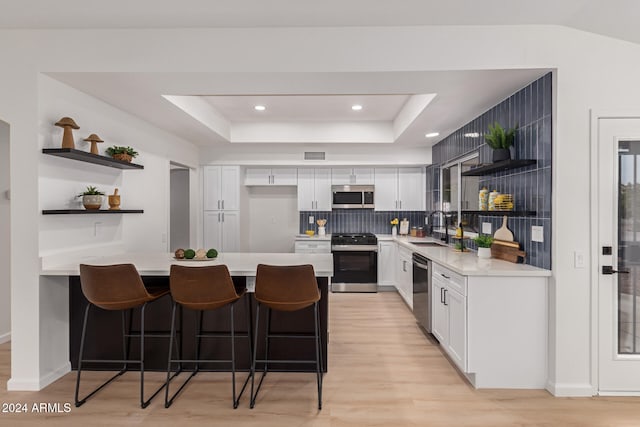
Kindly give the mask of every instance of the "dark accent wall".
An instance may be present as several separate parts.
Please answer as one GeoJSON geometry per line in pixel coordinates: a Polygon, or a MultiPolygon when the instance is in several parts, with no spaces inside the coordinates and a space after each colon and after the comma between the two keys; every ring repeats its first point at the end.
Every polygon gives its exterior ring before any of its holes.
{"type": "Polygon", "coordinates": [[[330,211],[301,211],[299,221],[301,234],[307,230],[311,229],[317,232],[317,226],[315,220],[322,219],[327,219],[326,230],[326,234],[335,233],[359,233],[366,232],[378,234],[391,234],[391,229],[390,220],[397,217],[401,220],[406,217],[409,221],[409,226],[424,226],[425,220],[425,212],[421,211],[375,211],[371,209],[338,209],[330,211]],[[314,216],[314,223],[312,226],[308,223],[309,216],[314,216]]]}
{"type": "MultiPolygon", "coordinates": [[[[547,269],[551,269],[551,213],[552,169],[551,165],[552,145],[552,74],[548,73],[495,106],[453,133],[434,146],[432,150],[433,164],[427,167],[427,212],[439,208],[439,179],[441,166],[455,159],[478,151],[481,164],[491,163],[492,150],[484,141],[482,136],[490,124],[496,121],[506,128],[519,126],[515,142],[511,150],[511,159],[537,159],[536,165],[516,169],[481,177],[479,187],[485,186],[490,190],[496,189],[500,192],[513,194],[515,201],[515,211],[536,211],[535,216],[509,217],[508,226],[527,255],[525,263],[547,269]],[[531,227],[535,225],[544,227],[544,242],[531,242],[531,227]],[[477,138],[464,137],[464,134],[478,132],[481,136],[477,138]]],[[[502,225],[502,217],[479,216],[479,223],[491,222],[493,232],[502,225]]]]}

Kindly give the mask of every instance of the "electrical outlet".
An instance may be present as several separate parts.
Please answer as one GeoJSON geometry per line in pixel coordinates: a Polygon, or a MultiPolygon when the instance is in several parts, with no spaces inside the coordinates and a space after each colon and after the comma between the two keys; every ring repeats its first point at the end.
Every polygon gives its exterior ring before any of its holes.
{"type": "Polygon", "coordinates": [[[482,225],[482,233],[485,234],[491,234],[492,232],[492,224],[487,222],[483,222],[482,225]]]}
{"type": "Polygon", "coordinates": [[[532,226],[531,229],[531,240],[534,242],[544,242],[544,227],[542,226],[532,226]]]}
{"type": "Polygon", "coordinates": [[[314,216],[309,216],[309,220],[308,223],[310,224],[314,224],[315,220],[314,216]]]}
{"type": "Polygon", "coordinates": [[[97,237],[101,235],[102,227],[101,228],[102,222],[95,222],[94,225],[94,237],[97,237]]]}
{"type": "Polygon", "coordinates": [[[425,225],[429,225],[429,216],[425,216],[425,222],[424,220],[425,225]]]}
{"type": "Polygon", "coordinates": [[[574,267],[577,268],[585,268],[585,257],[584,252],[579,250],[574,252],[574,267]]]}

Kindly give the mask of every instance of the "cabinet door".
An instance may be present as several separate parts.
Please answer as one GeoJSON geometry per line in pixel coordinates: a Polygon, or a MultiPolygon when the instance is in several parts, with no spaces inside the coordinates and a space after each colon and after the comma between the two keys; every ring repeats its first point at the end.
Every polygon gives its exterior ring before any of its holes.
{"type": "Polygon", "coordinates": [[[433,276],[432,291],[432,333],[437,338],[441,345],[445,347],[448,345],[449,325],[448,311],[447,307],[442,301],[445,287],[437,278],[437,276],[433,276]]]}
{"type": "Polygon", "coordinates": [[[332,203],[331,180],[331,169],[315,169],[314,183],[315,205],[315,210],[322,211],[330,211],[332,203]]]}
{"type": "Polygon", "coordinates": [[[220,193],[222,177],[221,172],[221,168],[217,166],[205,166],[203,169],[203,207],[205,211],[218,210],[222,208],[220,207],[222,198],[220,193]]]}
{"type": "Polygon", "coordinates": [[[353,168],[353,175],[356,181],[351,184],[364,185],[374,185],[374,168],[353,168]]]}
{"type": "Polygon", "coordinates": [[[271,176],[272,174],[271,183],[273,185],[290,185],[294,186],[297,185],[297,168],[276,168],[271,170],[271,176]]]}
{"type": "Polygon", "coordinates": [[[396,243],[392,242],[378,242],[378,284],[384,286],[396,286],[396,270],[397,256],[396,243]]]}
{"type": "Polygon", "coordinates": [[[298,183],[297,187],[298,205],[298,211],[308,211],[315,210],[315,182],[314,169],[298,169],[298,183]]]}
{"type": "Polygon", "coordinates": [[[240,252],[240,238],[239,234],[240,224],[240,218],[239,211],[223,211],[221,214],[221,223],[222,233],[221,231],[222,239],[221,250],[225,252],[240,252]]]}
{"type": "Polygon", "coordinates": [[[399,209],[405,211],[410,211],[425,210],[425,192],[424,188],[425,180],[423,169],[418,167],[419,168],[398,168],[398,191],[399,209]]]}
{"type": "Polygon", "coordinates": [[[375,198],[374,202],[376,211],[392,211],[398,209],[397,202],[397,188],[398,184],[397,175],[397,168],[376,168],[374,172],[375,190],[375,198]]]}
{"type": "Polygon", "coordinates": [[[222,251],[222,234],[221,219],[222,211],[205,211],[203,221],[203,241],[204,247],[208,249],[213,248],[217,249],[218,251],[222,251]]]}
{"type": "Polygon", "coordinates": [[[221,166],[221,187],[220,191],[221,195],[221,209],[226,210],[240,210],[239,201],[239,188],[240,172],[238,166],[221,166]]]}
{"type": "Polygon", "coordinates": [[[245,176],[244,185],[270,185],[271,181],[271,168],[247,168],[245,171],[245,176]]]}
{"type": "Polygon", "coordinates": [[[454,290],[448,289],[445,295],[446,303],[448,307],[449,329],[449,338],[447,347],[447,351],[451,357],[462,371],[466,371],[466,344],[467,340],[466,333],[466,326],[467,322],[466,315],[466,298],[454,290]]]}
{"type": "Polygon", "coordinates": [[[403,288],[405,296],[405,301],[410,308],[413,309],[413,271],[412,260],[411,256],[403,256],[403,264],[405,268],[403,272],[403,288]]]}
{"type": "Polygon", "coordinates": [[[350,185],[355,184],[355,180],[353,174],[353,168],[331,168],[331,185],[350,185]]]}

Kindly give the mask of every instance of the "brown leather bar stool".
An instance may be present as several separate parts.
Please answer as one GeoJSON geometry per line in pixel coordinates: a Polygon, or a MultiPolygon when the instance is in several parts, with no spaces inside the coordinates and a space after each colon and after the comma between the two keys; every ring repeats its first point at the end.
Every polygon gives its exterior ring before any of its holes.
{"type": "MultiPolygon", "coordinates": [[[[138,272],[133,264],[122,264],[102,266],[96,266],[80,264],[80,276],[82,291],[89,303],[85,310],[79,354],[75,398],[76,407],[80,406],[101,389],[128,370],[128,364],[140,364],[140,401],[142,409],[147,407],[152,399],[163,389],[165,383],[153,393],[149,399],[144,400],[144,355],[145,333],[145,310],[148,303],[155,301],[170,292],[167,287],[148,290],[145,286],[138,272]],[[83,358],[89,311],[92,306],[111,311],[122,311],[123,359],[119,360],[88,360],[83,358]],[[98,363],[123,363],[124,367],[116,374],[83,398],[79,399],[80,380],[83,363],[98,363]],[[140,359],[129,359],[129,340],[133,337],[140,338],[140,359]],[[140,332],[132,334],[131,327],[131,319],[133,308],[141,308],[140,332]],[[130,319],[128,331],[126,329],[126,311],[130,311],[130,319]]],[[[147,333],[147,337],[162,337],[169,338],[169,334],[153,333],[147,333]]]]}
{"type": "Polygon", "coordinates": [[[273,266],[261,264],[257,266],[255,289],[255,297],[257,301],[255,329],[254,335],[255,339],[251,375],[252,380],[250,408],[254,407],[257,395],[268,370],[269,363],[305,364],[310,363],[315,363],[317,380],[318,398],[318,410],[322,409],[322,392],[323,370],[318,303],[320,299],[320,293],[312,265],[280,266],[273,266]],[[304,309],[313,305],[314,309],[314,335],[292,334],[272,334],[270,329],[271,317],[271,310],[290,312],[304,309]],[[313,338],[315,342],[315,360],[269,360],[269,341],[273,338],[297,338],[306,339],[313,338]],[[257,359],[257,349],[260,306],[265,306],[267,310],[266,332],[265,339],[265,359],[257,359]],[[256,362],[264,363],[264,369],[257,387],[254,392],[256,362]]]}
{"type": "Polygon", "coordinates": [[[171,338],[169,348],[169,358],[167,370],[167,387],[165,391],[165,408],[169,407],[177,396],[191,379],[199,372],[201,363],[230,363],[232,375],[232,390],[233,408],[237,408],[240,399],[248,383],[250,375],[245,380],[240,392],[236,397],[236,384],[235,375],[236,371],[235,344],[236,338],[248,338],[249,362],[251,362],[251,313],[248,306],[247,311],[247,333],[236,334],[234,322],[234,311],[235,303],[245,295],[246,289],[238,294],[226,265],[191,267],[172,265],[170,272],[170,287],[173,300],[171,338]],[[196,356],[195,360],[181,359],[174,359],[172,353],[175,328],[176,310],[178,306],[199,312],[196,328],[196,356]],[[200,359],[200,346],[202,338],[229,338],[231,346],[231,359],[200,359]],[[229,307],[230,317],[230,333],[222,333],[202,331],[203,315],[205,311],[215,310],[224,307],[229,307]],[[195,367],[191,374],[173,395],[169,398],[169,386],[171,375],[171,363],[181,363],[179,368],[175,375],[179,374],[182,370],[182,363],[194,363],[195,367]]]}

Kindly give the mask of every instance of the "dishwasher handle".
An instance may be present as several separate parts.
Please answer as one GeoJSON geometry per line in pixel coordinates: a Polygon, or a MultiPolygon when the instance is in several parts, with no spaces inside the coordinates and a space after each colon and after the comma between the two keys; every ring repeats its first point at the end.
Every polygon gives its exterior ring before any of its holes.
{"type": "Polygon", "coordinates": [[[414,260],[413,262],[413,266],[426,271],[429,271],[429,268],[427,264],[423,264],[418,262],[414,260]]]}

